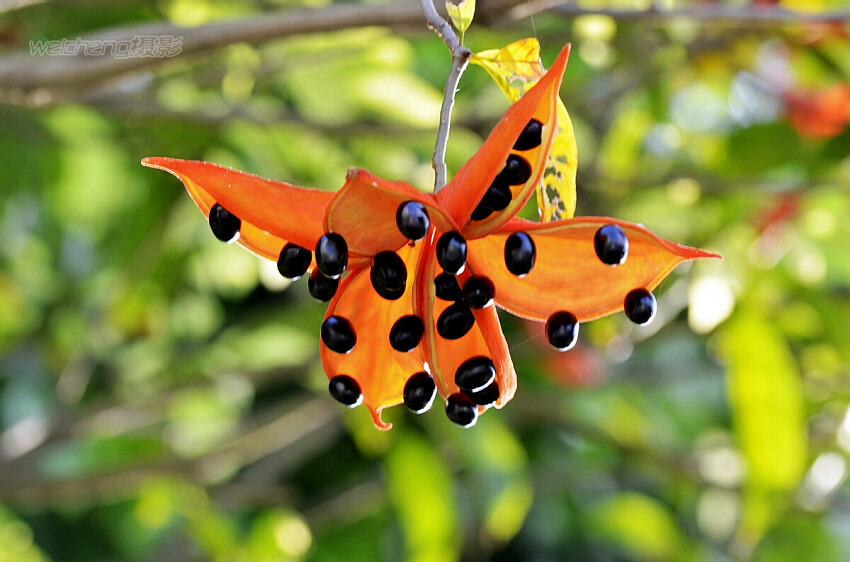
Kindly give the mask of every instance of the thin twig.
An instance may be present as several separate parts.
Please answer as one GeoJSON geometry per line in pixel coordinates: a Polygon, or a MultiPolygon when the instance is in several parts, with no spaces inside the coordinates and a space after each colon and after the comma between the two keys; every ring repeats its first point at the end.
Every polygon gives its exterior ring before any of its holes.
{"type": "Polygon", "coordinates": [[[455,96],[460,78],[466,68],[471,52],[465,47],[460,46],[452,55],[452,64],[445,88],[433,158],[433,165],[435,172],[435,193],[444,187],[447,181],[447,173],[445,159],[450,128],[452,110],[455,100],[455,96]]]}
{"type": "Polygon", "coordinates": [[[436,33],[442,38],[452,53],[460,46],[460,41],[451,26],[436,10],[432,0],[422,0],[422,5],[428,25],[433,28],[436,33]]]}
{"type": "Polygon", "coordinates": [[[435,171],[435,183],[434,192],[436,193],[446,185],[447,175],[445,157],[451,121],[451,114],[460,77],[466,69],[471,52],[463,46],[449,23],[436,11],[432,0],[421,0],[427,22],[444,41],[452,54],[452,63],[445,87],[440,116],[440,121],[433,155],[432,164],[435,171]]]}

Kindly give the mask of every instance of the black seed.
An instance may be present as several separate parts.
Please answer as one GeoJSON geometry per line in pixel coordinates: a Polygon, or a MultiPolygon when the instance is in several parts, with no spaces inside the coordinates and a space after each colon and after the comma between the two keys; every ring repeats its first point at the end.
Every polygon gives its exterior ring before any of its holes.
{"type": "Polygon", "coordinates": [[[469,332],[474,323],[474,317],[469,306],[461,302],[456,302],[445,309],[438,318],[437,323],[437,330],[440,336],[445,339],[454,340],[462,337],[469,332]]]}
{"type": "Polygon", "coordinates": [[[529,273],[535,264],[536,254],[536,250],[535,245],[531,237],[526,232],[515,232],[508,237],[505,244],[504,254],[506,267],[513,274],[521,277],[529,273]]]}
{"type": "Polygon", "coordinates": [[[336,292],[339,284],[339,278],[334,279],[326,277],[317,268],[312,271],[308,280],[308,290],[311,296],[316,299],[325,302],[330,301],[336,292]]]}
{"type": "Polygon", "coordinates": [[[396,350],[402,352],[408,352],[414,349],[420,342],[424,333],[424,323],[417,315],[408,315],[400,317],[393,325],[389,334],[389,340],[392,347],[396,350]]]}
{"type": "Polygon", "coordinates": [[[482,220],[486,218],[496,211],[504,210],[510,203],[512,199],[512,195],[510,188],[500,174],[493,182],[471,215],[471,220],[482,220]]]}
{"type": "Polygon", "coordinates": [[[526,183],[531,176],[532,172],[531,165],[523,158],[517,155],[512,154],[507,158],[506,163],[499,175],[503,181],[509,185],[521,185],[526,183]]]}
{"type": "Polygon", "coordinates": [[[278,269],[281,275],[290,279],[295,280],[301,277],[308,269],[312,259],[312,255],[310,251],[297,245],[288,242],[282,249],[277,264],[278,269]]]}
{"type": "Polygon", "coordinates": [[[495,179],[471,215],[471,220],[482,220],[488,217],[492,212],[504,210],[510,203],[513,197],[509,186],[500,173],[495,179]]]}
{"type": "Polygon", "coordinates": [[[541,144],[542,140],[542,129],[543,125],[539,120],[531,119],[519,136],[513,148],[514,150],[523,151],[535,148],[541,144]]]}
{"type": "Polygon", "coordinates": [[[436,395],[436,386],[432,377],[426,372],[422,371],[411,376],[407,381],[404,387],[403,394],[404,403],[408,409],[417,414],[423,413],[430,408],[436,395]]]}
{"type": "Polygon", "coordinates": [[[594,245],[595,251],[598,257],[603,263],[614,266],[624,263],[626,260],[628,252],[628,240],[624,232],[620,226],[611,224],[601,227],[596,233],[594,237],[594,245]]]}
{"type": "Polygon", "coordinates": [[[566,351],[572,348],[577,341],[579,330],[579,324],[577,319],[574,314],[566,311],[559,311],[552,314],[547,321],[545,327],[548,340],[551,345],[560,351],[566,351]]]}
{"type": "Polygon", "coordinates": [[[323,323],[321,330],[321,339],[329,349],[335,352],[344,354],[349,352],[354,346],[356,342],[356,335],[350,323],[347,319],[337,316],[329,316],[323,323]]]}
{"type": "Polygon", "coordinates": [[[463,289],[463,298],[468,305],[473,308],[483,308],[489,305],[493,302],[495,287],[493,283],[488,277],[480,275],[474,275],[465,282],[463,289]]]}
{"type": "Polygon", "coordinates": [[[459,301],[464,297],[456,277],[450,273],[442,272],[435,279],[435,293],[437,298],[448,301],[459,301]]]}
{"type": "Polygon", "coordinates": [[[238,239],[241,223],[240,219],[225,209],[221,205],[216,203],[210,210],[209,217],[209,223],[212,231],[216,238],[224,242],[230,243],[238,239]]]}
{"type": "Polygon", "coordinates": [[[438,262],[444,271],[456,275],[460,273],[464,268],[466,262],[467,250],[467,245],[465,239],[458,233],[453,231],[442,234],[436,245],[436,253],[438,262]]]}
{"type": "Polygon", "coordinates": [[[500,211],[505,209],[510,203],[513,196],[509,186],[500,176],[497,176],[482,199],[482,203],[485,203],[490,210],[495,211],[500,211]]]}
{"type": "Polygon", "coordinates": [[[329,384],[329,391],[332,397],[343,404],[351,408],[355,407],[361,403],[363,398],[359,384],[351,377],[347,375],[337,375],[330,379],[329,384]]]}
{"type": "Polygon", "coordinates": [[[397,300],[403,296],[404,292],[404,288],[397,290],[391,290],[383,288],[376,285],[373,281],[373,287],[378,295],[385,299],[390,301],[397,300]]]}
{"type": "Polygon", "coordinates": [[[343,237],[335,233],[329,233],[322,236],[317,243],[315,254],[316,262],[319,269],[326,277],[335,278],[339,277],[346,268],[348,260],[348,250],[347,245],[343,237]]]}
{"type": "Polygon", "coordinates": [[[426,208],[421,203],[414,201],[407,201],[399,206],[397,210],[396,219],[399,230],[404,236],[413,241],[421,240],[426,234],[430,225],[430,219],[426,208]]]}
{"type": "Polygon", "coordinates": [[[628,293],[624,301],[624,309],[627,317],[633,322],[641,326],[649,324],[654,318],[656,311],[656,300],[653,294],[645,289],[635,289],[628,293]]]}
{"type": "Polygon", "coordinates": [[[373,287],[379,295],[388,300],[395,300],[401,297],[404,292],[407,278],[407,269],[405,263],[395,252],[389,251],[384,251],[375,255],[370,273],[370,279],[373,287]]]}
{"type": "Polygon", "coordinates": [[[495,377],[495,366],[490,358],[483,356],[477,356],[463,362],[457,369],[455,375],[455,384],[462,389],[471,392],[476,392],[481,390],[492,382],[495,377]]]}
{"type": "Polygon", "coordinates": [[[490,216],[494,211],[488,207],[483,199],[482,200],[473,211],[470,218],[473,220],[478,221],[483,220],[490,216]]]}
{"type": "Polygon", "coordinates": [[[497,401],[500,395],[500,390],[497,382],[495,380],[482,389],[477,392],[461,391],[467,396],[476,404],[480,406],[491,406],[497,401]]]}
{"type": "Polygon", "coordinates": [[[472,427],[476,423],[478,416],[478,412],[477,407],[471,398],[461,393],[456,393],[449,396],[446,402],[446,414],[451,421],[465,428],[472,427]]]}

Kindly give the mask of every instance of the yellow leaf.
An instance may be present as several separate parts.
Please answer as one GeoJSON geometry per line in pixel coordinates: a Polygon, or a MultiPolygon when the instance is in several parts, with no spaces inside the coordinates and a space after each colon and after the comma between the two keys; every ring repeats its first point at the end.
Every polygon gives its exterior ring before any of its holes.
{"type": "MultiPolygon", "coordinates": [[[[575,179],[577,166],[577,148],[571,120],[563,102],[558,101],[558,130],[551,149],[543,177],[537,189],[538,208],[542,222],[572,217],[575,209],[576,197],[575,179]]],[[[515,102],[543,76],[545,70],[540,59],[540,43],[534,38],[526,38],[510,44],[503,48],[485,51],[472,55],[471,62],[484,68],[511,102],[515,102]]]]}
{"type": "Polygon", "coordinates": [[[475,0],[464,0],[457,4],[452,3],[450,0],[446,0],[446,7],[448,14],[454,26],[461,35],[461,43],[463,40],[463,36],[465,32],[470,26],[474,16],[475,6],[475,0]]]}

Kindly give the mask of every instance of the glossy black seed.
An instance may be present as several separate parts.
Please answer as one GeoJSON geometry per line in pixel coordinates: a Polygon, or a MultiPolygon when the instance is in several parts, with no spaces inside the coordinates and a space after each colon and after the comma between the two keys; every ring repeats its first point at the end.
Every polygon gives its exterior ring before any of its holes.
{"type": "Polygon", "coordinates": [[[490,358],[483,356],[477,356],[463,362],[457,369],[455,375],[455,384],[462,389],[471,392],[476,392],[481,390],[492,382],[495,377],[495,366],[490,358]]]}
{"type": "Polygon", "coordinates": [[[315,254],[316,262],[319,269],[326,277],[335,278],[339,277],[346,268],[348,260],[348,250],[347,245],[343,237],[336,233],[329,233],[322,236],[317,243],[315,254]]]}
{"type": "Polygon", "coordinates": [[[230,243],[234,241],[238,238],[241,225],[241,220],[219,204],[215,204],[210,210],[209,217],[209,223],[212,231],[216,238],[224,242],[230,243]]]}
{"type": "Polygon", "coordinates": [[[598,257],[603,263],[614,266],[624,263],[627,257],[628,251],[628,240],[624,232],[620,226],[611,224],[601,227],[596,233],[594,237],[594,245],[595,251],[598,257]]]}
{"type": "Polygon", "coordinates": [[[475,392],[465,391],[461,391],[466,395],[476,404],[480,406],[491,406],[497,401],[500,395],[500,390],[497,382],[495,380],[482,389],[475,392]]]}
{"type": "Polygon", "coordinates": [[[403,261],[395,252],[389,251],[384,251],[375,255],[370,273],[370,279],[373,287],[379,295],[388,300],[395,300],[401,297],[405,289],[407,277],[407,268],[403,261]]]}
{"type": "Polygon", "coordinates": [[[363,398],[359,384],[351,377],[347,375],[337,375],[330,379],[329,384],[329,391],[332,397],[343,404],[351,408],[355,407],[361,403],[363,398]]]}
{"type": "Polygon", "coordinates": [[[349,352],[354,346],[356,342],[356,335],[349,321],[343,317],[335,316],[329,316],[323,323],[321,329],[321,339],[328,348],[335,352],[344,354],[349,352]]]}
{"type": "Polygon", "coordinates": [[[513,274],[521,277],[529,273],[535,264],[536,256],[536,247],[531,237],[526,232],[515,232],[508,237],[505,244],[504,254],[506,267],[513,274]]]}
{"type": "Polygon", "coordinates": [[[473,220],[478,221],[483,220],[490,216],[494,211],[488,207],[483,199],[482,200],[473,211],[470,218],[473,220]]]}
{"type": "Polygon", "coordinates": [[[541,144],[542,140],[542,129],[543,125],[539,120],[531,119],[519,136],[513,148],[514,150],[523,151],[535,148],[541,144]]]}
{"type": "Polygon", "coordinates": [[[459,233],[452,231],[443,234],[438,240],[436,246],[436,253],[438,262],[445,272],[457,275],[464,269],[467,255],[467,244],[465,240],[459,233]]]}
{"type": "Polygon", "coordinates": [[[509,186],[500,174],[495,179],[471,215],[471,220],[482,220],[494,212],[504,210],[510,203],[513,196],[509,186]]]}
{"type": "Polygon", "coordinates": [[[325,277],[317,268],[312,271],[308,280],[308,290],[310,295],[316,299],[325,302],[330,301],[336,292],[339,285],[339,278],[331,278],[325,277]]]}
{"type": "Polygon", "coordinates": [[[624,301],[624,309],[627,317],[633,322],[641,326],[649,324],[653,319],[655,315],[657,306],[656,300],[653,294],[645,289],[640,288],[630,291],[627,295],[624,301]]]}
{"type": "Polygon", "coordinates": [[[435,279],[435,293],[437,298],[448,301],[458,301],[463,299],[463,294],[459,284],[455,275],[444,272],[438,275],[435,279]]]}
{"type": "Polygon", "coordinates": [[[545,328],[548,340],[551,345],[560,351],[566,351],[572,348],[576,344],[579,331],[579,323],[574,314],[566,311],[559,311],[552,314],[547,321],[545,328]]]}
{"type": "Polygon", "coordinates": [[[480,275],[474,275],[465,282],[463,289],[463,297],[465,302],[472,308],[483,308],[489,305],[493,302],[495,291],[495,287],[492,281],[488,277],[480,275]]]}
{"type": "Polygon", "coordinates": [[[531,165],[523,158],[517,155],[512,154],[507,158],[505,166],[499,174],[500,178],[508,185],[521,185],[526,183],[531,176],[532,172],[531,165]]]}
{"type": "Polygon", "coordinates": [[[482,202],[486,203],[489,209],[496,211],[504,210],[510,203],[513,196],[509,186],[500,176],[497,176],[482,199],[482,202]]]}
{"type": "Polygon", "coordinates": [[[307,249],[291,243],[287,243],[282,249],[277,264],[277,268],[282,276],[294,280],[300,278],[307,270],[312,260],[312,253],[307,249]]]}
{"type": "Polygon", "coordinates": [[[399,230],[404,236],[413,241],[421,240],[426,234],[430,225],[429,215],[425,206],[418,202],[414,201],[407,201],[398,207],[396,215],[396,219],[399,230]]]}
{"type": "Polygon", "coordinates": [[[432,377],[426,372],[422,371],[411,376],[407,381],[403,390],[403,400],[406,407],[414,413],[420,414],[430,409],[436,395],[436,386],[432,377]]]}
{"type": "Polygon", "coordinates": [[[446,402],[446,414],[451,421],[465,428],[472,427],[477,422],[478,416],[478,412],[477,407],[471,398],[461,393],[456,393],[449,396],[446,402]]]}
{"type": "Polygon", "coordinates": [[[414,349],[420,342],[424,333],[424,323],[417,315],[408,315],[400,317],[393,325],[389,334],[389,339],[392,349],[402,352],[408,352],[414,349]]]}
{"type": "Polygon", "coordinates": [[[474,317],[469,306],[462,302],[456,302],[445,309],[439,316],[437,322],[437,331],[439,335],[445,339],[452,340],[459,339],[469,332],[474,323],[474,317]]]}

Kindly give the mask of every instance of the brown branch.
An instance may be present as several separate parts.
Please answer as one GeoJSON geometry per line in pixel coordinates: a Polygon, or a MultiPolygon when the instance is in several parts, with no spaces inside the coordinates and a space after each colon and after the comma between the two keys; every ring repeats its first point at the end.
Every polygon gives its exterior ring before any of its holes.
{"type": "Polygon", "coordinates": [[[6,472],[0,482],[0,501],[5,502],[38,506],[89,501],[93,498],[118,498],[131,496],[139,485],[151,477],[169,476],[186,480],[199,485],[206,485],[217,480],[219,467],[226,466],[234,470],[251,464],[275,452],[280,452],[287,459],[287,467],[299,466],[308,458],[327,448],[337,440],[342,429],[335,408],[325,396],[305,396],[280,406],[268,420],[255,423],[254,427],[246,427],[240,434],[216,449],[198,458],[188,459],[170,457],[147,463],[136,463],[123,468],[87,474],[64,480],[47,479],[40,476],[38,471],[31,467],[13,472],[6,472]]]}
{"type": "Polygon", "coordinates": [[[519,19],[545,10],[571,17],[585,15],[604,15],[619,20],[633,20],[662,22],[680,18],[691,19],[704,23],[728,23],[743,27],[754,25],[762,26],[801,23],[844,23],[850,20],[850,9],[841,9],[812,13],[797,12],[778,6],[728,5],[713,3],[701,5],[693,5],[676,9],[660,9],[655,5],[645,10],[613,9],[587,9],[576,5],[571,1],[558,0],[533,2],[518,5],[509,15],[513,18],[519,19]]]}
{"type": "MultiPolygon", "coordinates": [[[[256,45],[278,38],[372,26],[421,28],[422,8],[414,1],[382,4],[334,4],[322,9],[301,9],[270,13],[233,21],[219,22],[192,28],[185,28],[170,23],[160,22],[118,27],[78,37],[82,41],[127,41],[139,36],[182,37],[182,44],[178,57],[203,54],[233,43],[242,42],[256,45]]],[[[174,59],[150,57],[130,58],[115,58],[110,54],[99,56],[33,56],[28,50],[0,57],[0,91],[7,91],[3,97],[15,99],[11,92],[25,93],[40,89],[60,88],[83,89],[129,72],[149,68],[174,59]]],[[[484,17],[501,17],[524,0],[490,0],[481,9],[484,17]]]]}
{"type": "MultiPolygon", "coordinates": [[[[118,41],[146,35],[183,37],[180,57],[203,54],[236,42],[259,44],[276,38],[367,26],[418,27],[422,20],[422,8],[413,2],[355,5],[336,4],[317,10],[289,10],[234,21],[220,22],[194,28],[185,28],[161,22],[118,27],[82,36],[81,40],[118,41]]],[[[541,11],[549,10],[569,17],[581,15],[600,14],[621,20],[662,21],[682,17],[704,22],[727,22],[742,26],[758,25],[769,26],[806,22],[845,22],[850,20],[850,10],[845,9],[819,13],[800,14],[780,7],[727,6],[721,5],[694,6],[673,10],[641,10],[583,9],[571,3],[546,1],[491,0],[479,2],[477,20],[481,22],[522,19],[541,11]]],[[[172,59],[154,58],[115,58],[108,56],[34,56],[25,51],[0,57],[0,90],[5,98],[15,100],[34,90],[56,88],[84,89],[103,81],[130,72],[152,67],[172,59]]]]}
{"type": "MultiPolygon", "coordinates": [[[[207,52],[235,42],[257,44],[276,38],[369,26],[411,25],[420,22],[422,17],[419,7],[412,3],[366,4],[340,4],[317,10],[292,10],[233,21],[216,23],[194,28],[185,28],[169,23],[151,23],[116,28],[80,37],[83,41],[108,41],[127,40],[139,36],[163,36],[182,37],[181,57],[207,52]]],[[[11,85],[23,90],[57,87],[79,87],[130,71],[138,70],[159,64],[168,59],[156,58],[115,58],[111,55],[97,56],[33,56],[28,51],[0,58],[0,84],[11,85]]]]}

